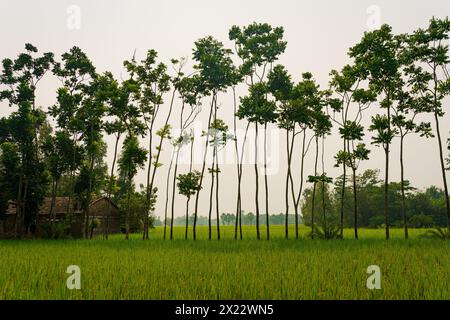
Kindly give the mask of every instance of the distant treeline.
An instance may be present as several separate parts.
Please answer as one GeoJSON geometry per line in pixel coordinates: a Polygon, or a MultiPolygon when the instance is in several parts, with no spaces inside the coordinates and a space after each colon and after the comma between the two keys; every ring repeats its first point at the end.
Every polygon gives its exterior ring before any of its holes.
{"type": "MultiPolygon", "coordinates": [[[[235,225],[236,218],[236,214],[225,213],[220,215],[220,224],[223,226],[231,226],[235,225]]],[[[256,223],[256,217],[254,213],[250,212],[246,213],[242,211],[242,225],[249,226],[254,226],[256,223]]],[[[269,215],[269,221],[270,225],[285,225],[285,213],[279,213],[281,214],[269,215]]],[[[208,226],[208,217],[204,216],[197,216],[197,226],[208,226]]],[[[174,226],[185,226],[186,221],[184,217],[176,217],[174,220],[174,226]]],[[[165,222],[158,217],[154,222],[154,226],[163,226],[165,222]]],[[[295,224],[295,216],[291,214],[288,219],[290,225],[295,224]]],[[[191,226],[194,220],[194,216],[190,214],[189,223],[191,226]]],[[[260,217],[262,221],[266,221],[266,215],[262,214],[260,217]]],[[[215,225],[217,223],[217,219],[213,219],[211,224],[215,225]]],[[[302,222],[301,218],[300,220],[301,224],[302,222]]]]}
{"type": "MultiPolygon", "coordinates": [[[[405,181],[406,197],[404,202],[408,226],[417,228],[438,226],[447,227],[447,220],[445,198],[443,190],[433,186],[420,190],[411,185],[409,181],[405,181]]],[[[368,169],[356,177],[357,193],[357,200],[359,204],[358,217],[358,225],[362,227],[377,228],[384,227],[383,204],[384,197],[382,181],[379,177],[379,170],[368,169]]],[[[330,185],[325,185],[325,202],[326,216],[330,223],[337,224],[340,216],[339,204],[341,197],[342,176],[335,180],[334,187],[330,185]]],[[[397,182],[390,182],[389,187],[389,207],[392,227],[403,227],[401,185],[397,182]]],[[[352,186],[347,186],[344,212],[344,226],[349,228],[354,225],[353,206],[354,204],[352,186]]],[[[303,194],[302,209],[303,218],[306,225],[310,225],[312,202],[312,188],[307,188],[303,194]]],[[[316,191],[317,224],[323,225],[322,189],[320,185],[316,191]]]]}

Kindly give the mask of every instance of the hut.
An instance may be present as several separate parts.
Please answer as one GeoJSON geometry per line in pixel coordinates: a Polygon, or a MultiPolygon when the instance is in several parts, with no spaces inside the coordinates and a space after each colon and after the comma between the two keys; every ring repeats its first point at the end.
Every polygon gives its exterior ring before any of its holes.
{"type": "MultiPolygon", "coordinates": [[[[99,197],[90,202],[89,213],[89,221],[96,219],[99,221],[99,226],[93,230],[93,234],[103,234],[108,227],[108,234],[121,233],[120,215],[120,211],[118,207],[106,197],[99,197]]],[[[70,221],[70,233],[73,238],[78,238],[83,236],[84,224],[84,215],[78,203],[69,197],[56,197],[53,207],[53,211],[54,223],[59,223],[63,221],[70,221]]],[[[49,224],[51,219],[50,213],[52,204],[52,198],[45,198],[39,209],[37,220],[37,227],[34,234],[39,237],[45,235],[45,226],[49,224]]],[[[17,205],[15,201],[9,201],[8,207],[3,221],[2,232],[6,236],[14,234],[14,228],[17,215],[17,205]]]]}

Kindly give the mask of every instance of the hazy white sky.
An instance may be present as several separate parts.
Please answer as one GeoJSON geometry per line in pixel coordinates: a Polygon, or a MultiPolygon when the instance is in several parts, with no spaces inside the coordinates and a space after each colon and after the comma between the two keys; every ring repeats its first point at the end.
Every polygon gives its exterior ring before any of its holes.
{"type": "MultiPolygon", "coordinates": [[[[384,1],[344,0],[340,1],[324,0],[306,1],[284,0],[275,1],[259,0],[230,0],[226,1],[196,0],[139,1],[135,0],[72,1],[56,0],[26,1],[22,0],[0,0],[0,58],[13,57],[22,51],[24,43],[30,42],[43,51],[52,51],[58,56],[74,45],[81,47],[90,57],[99,71],[111,70],[117,77],[124,75],[122,61],[130,58],[136,48],[137,58],[141,58],[150,47],[157,50],[162,61],[167,62],[173,57],[190,56],[194,41],[206,35],[212,35],[232,48],[228,38],[228,29],[233,25],[246,25],[254,21],[267,22],[275,26],[284,26],[288,48],[278,61],[286,66],[296,81],[304,71],[311,71],[323,88],[327,87],[330,69],[339,69],[348,62],[347,52],[376,21],[379,13],[379,22],[392,25],[394,32],[409,32],[419,27],[425,27],[432,16],[443,17],[450,15],[450,2],[446,0],[435,0],[421,1],[416,0],[384,1]],[[79,10],[79,20],[73,18],[79,10]]],[[[409,135],[406,148],[406,176],[414,185],[422,188],[432,184],[440,186],[441,182],[436,140],[425,140],[409,135]]],[[[280,167],[270,177],[270,212],[275,213],[284,211],[284,188],[285,170],[284,133],[271,130],[270,138],[274,140],[273,159],[279,158],[280,167]]],[[[221,212],[234,212],[236,192],[234,186],[236,182],[236,168],[234,164],[223,165],[221,180],[221,212]]],[[[244,210],[254,212],[254,175],[252,166],[244,166],[244,210]]],[[[38,92],[38,101],[45,109],[54,103],[57,81],[50,76],[42,82],[38,92]]],[[[329,175],[337,176],[341,170],[333,167],[333,157],[341,144],[334,130],[334,135],[327,139],[326,170],[329,175]]],[[[361,170],[368,168],[380,168],[383,173],[383,151],[372,145],[371,160],[361,165],[361,170]]],[[[220,116],[232,125],[232,95],[219,96],[221,107],[220,116]]],[[[161,192],[156,213],[163,216],[166,169],[166,165],[159,171],[157,182],[161,192]]],[[[399,179],[398,146],[395,142],[391,155],[393,179],[399,179]]],[[[206,215],[208,206],[209,179],[206,179],[201,199],[201,214],[206,215]]],[[[450,135],[449,115],[445,115],[442,131],[446,139],[450,135]]],[[[178,215],[184,214],[184,198],[177,196],[176,206],[178,215]]],[[[311,152],[306,167],[306,175],[312,173],[313,156],[311,152]]],[[[0,116],[6,115],[10,110],[3,102],[0,106],[0,116]]],[[[169,148],[167,142],[163,162],[168,164],[169,148]]],[[[140,172],[137,182],[145,182],[145,172],[140,172]]],[[[171,120],[175,128],[178,122],[176,114],[171,120]]],[[[199,120],[205,122],[207,115],[204,111],[199,120]]],[[[370,145],[370,134],[366,135],[366,143],[370,145]]],[[[245,94],[245,88],[239,88],[239,94],[245,94]]],[[[181,166],[180,172],[185,172],[188,166],[181,166]]],[[[108,138],[111,152],[112,139],[108,138]]],[[[446,101],[446,107],[450,106],[450,101],[446,101]]]]}

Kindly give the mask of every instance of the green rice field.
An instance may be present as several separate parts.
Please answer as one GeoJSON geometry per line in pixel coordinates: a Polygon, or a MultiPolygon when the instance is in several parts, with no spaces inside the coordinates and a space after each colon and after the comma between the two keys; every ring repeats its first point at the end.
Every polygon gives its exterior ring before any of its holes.
{"type": "MultiPolygon", "coordinates": [[[[222,240],[207,240],[207,227],[199,227],[199,240],[184,241],[184,227],[175,227],[175,240],[162,240],[162,228],[152,229],[150,241],[143,241],[137,233],[128,242],[119,234],[107,240],[0,240],[0,299],[223,299],[228,300],[245,299],[450,299],[450,241],[421,239],[417,236],[425,230],[410,230],[411,239],[404,240],[400,229],[392,229],[392,239],[384,241],[384,230],[360,229],[360,240],[352,240],[352,230],[346,230],[346,240],[313,240],[305,238],[309,229],[302,226],[300,240],[293,240],[294,230],[290,230],[290,240],[284,239],[284,226],[272,226],[271,231],[271,240],[256,240],[254,227],[245,227],[243,241],[233,239],[234,227],[222,227],[222,240]],[[381,270],[381,290],[370,290],[366,287],[367,269],[371,265],[378,265],[381,270]],[[66,286],[66,280],[71,275],[66,272],[68,265],[78,265],[81,271],[81,290],[69,290],[66,286]]],[[[266,235],[263,228],[260,235],[266,235]]]]}

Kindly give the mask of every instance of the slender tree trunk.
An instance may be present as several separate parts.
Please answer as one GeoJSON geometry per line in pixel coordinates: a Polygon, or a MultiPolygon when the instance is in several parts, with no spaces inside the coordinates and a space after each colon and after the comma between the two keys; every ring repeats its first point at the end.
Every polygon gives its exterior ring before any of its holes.
{"type": "Polygon", "coordinates": [[[143,240],[146,240],[147,230],[148,215],[150,210],[152,193],[153,193],[153,190],[151,190],[150,182],[151,178],[152,160],[153,137],[153,127],[155,114],[154,116],[151,123],[149,131],[149,142],[148,163],[147,173],[146,192],[146,203],[144,213],[144,221],[143,240]]]}
{"type": "MultiPolygon", "coordinates": [[[[220,168],[219,167],[218,151],[217,140],[213,151],[213,157],[215,157],[215,169],[214,167],[214,163],[212,167],[213,171],[213,180],[215,174],[216,184],[216,196],[215,200],[216,204],[216,215],[217,235],[217,239],[220,240],[220,228],[219,197],[219,172],[220,168]]],[[[218,120],[217,119],[217,113],[218,109],[217,104],[217,100],[216,98],[214,105],[214,121],[218,120]]]]}
{"type": "MultiPolygon", "coordinates": [[[[326,209],[326,204],[325,191],[326,193],[325,185],[325,181],[322,181],[322,201],[323,221],[323,225],[324,233],[328,232],[327,231],[326,209]]],[[[321,159],[322,165],[322,175],[324,178],[325,174],[324,154],[325,146],[325,136],[322,136],[322,155],[321,159]]]]}
{"type": "Polygon", "coordinates": [[[267,123],[265,123],[264,126],[264,165],[265,195],[265,199],[266,219],[266,224],[267,240],[271,239],[270,238],[270,234],[269,215],[269,191],[268,187],[267,166],[267,123]]]}
{"type": "Polygon", "coordinates": [[[55,178],[52,182],[51,203],[49,213],[50,224],[51,234],[51,238],[53,238],[55,237],[54,214],[53,216],[55,203],[56,197],[56,182],[55,178]]]}
{"type": "Polygon", "coordinates": [[[240,172],[240,161],[238,144],[237,135],[237,118],[236,114],[237,110],[236,95],[235,88],[233,85],[233,103],[234,107],[233,122],[234,133],[235,139],[234,138],[235,146],[235,152],[237,164],[237,196],[236,207],[235,222],[234,239],[237,240],[238,236],[238,230],[240,210],[241,197],[240,172]]]}
{"type": "MultiPolygon", "coordinates": [[[[151,162],[152,156],[151,157],[152,151],[151,147],[152,141],[152,131],[154,120],[153,118],[151,128],[149,134],[150,134],[149,143],[149,166],[147,174],[147,185],[146,208],[145,213],[146,215],[144,221],[144,239],[147,240],[149,239],[149,219],[148,214],[150,210],[152,193],[153,193],[153,189],[156,173],[158,166],[154,166],[154,168],[150,179],[150,175],[152,160],[151,162]]],[[[177,90],[173,89],[172,95],[168,113],[164,123],[164,127],[166,127],[170,119],[177,90]]],[[[162,145],[164,140],[164,136],[161,136],[158,147],[157,155],[154,163],[158,163],[162,149],[162,145]]]]}
{"type": "Polygon", "coordinates": [[[84,235],[85,239],[88,239],[89,235],[89,228],[90,212],[91,196],[93,180],[92,175],[95,162],[95,156],[91,155],[89,171],[89,175],[88,190],[87,195],[85,212],[84,221],[85,222],[84,227],[84,235]]]}
{"type": "Polygon", "coordinates": [[[23,190],[21,203],[22,203],[20,220],[19,221],[19,238],[23,237],[24,229],[26,229],[25,222],[25,216],[27,208],[27,204],[28,184],[28,180],[29,179],[25,178],[23,190]]]}
{"type": "Polygon", "coordinates": [[[254,166],[255,174],[255,188],[256,186],[255,195],[256,215],[256,225],[257,239],[260,240],[260,233],[259,212],[259,184],[258,163],[258,124],[259,123],[255,122],[255,162],[254,166]]]}
{"type": "Polygon", "coordinates": [[[236,216],[236,221],[237,223],[237,218],[239,215],[239,233],[241,241],[243,239],[242,222],[242,201],[241,186],[243,170],[243,159],[245,148],[246,143],[248,135],[248,131],[250,126],[250,122],[248,122],[246,128],[244,135],[243,143],[241,147],[241,152],[238,166],[239,170],[238,179],[238,190],[237,209],[238,216],[236,216]]]}
{"type": "Polygon", "coordinates": [[[114,150],[113,160],[111,168],[109,183],[107,196],[108,200],[108,209],[106,217],[106,227],[104,227],[104,238],[108,240],[109,234],[109,217],[111,210],[111,204],[112,190],[114,173],[117,156],[118,150],[118,145],[120,138],[120,134],[118,133],[116,137],[115,145],[114,150]]]}
{"type": "Polygon", "coordinates": [[[443,181],[446,206],[447,211],[448,225],[448,230],[450,233],[450,202],[449,193],[446,175],[445,164],[443,147],[441,135],[440,130],[439,116],[437,112],[434,113],[437,137],[439,148],[440,163],[441,167],[443,181]]]}
{"type": "Polygon", "coordinates": [[[405,239],[408,239],[409,235],[408,234],[408,229],[406,211],[406,206],[405,202],[406,202],[405,190],[404,169],[403,153],[404,141],[404,135],[403,135],[399,138],[401,138],[400,143],[400,158],[401,178],[401,185],[402,205],[402,213],[404,228],[404,233],[405,239]]]}
{"type": "MultiPolygon", "coordinates": [[[[288,173],[287,177],[290,182],[291,190],[291,195],[293,202],[294,208],[294,212],[296,215],[296,222],[298,226],[298,207],[296,202],[296,198],[294,186],[294,182],[292,174],[292,162],[293,152],[295,141],[296,133],[294,128],[292,132],[292,135],[288,153],[288,173]]],[[[288,214],[287,213],[285,220],[285,229],[288,230],[289,226],[288,218],[288,214]]],[[[298,239],[297,237],[298,233],[296,227],[296,239],[298,239]]]]}
{"type": "MultiPolygon", "coordinates": [[[[75,165],[76,157],[76,152],[75,149],[72,155],[72,166],[70,172],[70,192],[68,198],[68,202],[66,212],[68,217],[70,217],[71,224],[73,223],[74,207],[73,200],[75,197],[75,179],[76,163],[75,165]]],[[[76,147],[77,139],[77,134],[74,134],[72,139],[74,147],[75,145],[76,147]]]]}
{"type": "Polygon", "coordinates": [[[129,233],[130,227],[129,223],[130,209],[130,203],[131,187],[131,183],[132,179],[130,175],[128,178],[128,183],[127,198],[127,202],[126,221],[126,235],[125,239],[128,240],[129,240],[129,233]]]}
{"type": "Polygon", "coordinates": [[[179,156],[180,148],[178,148],[176,156],[174,172],[173,177],[172,186],[172,190],[171,209],[171,216],[170,235],[170,240],[174,239],[173,238],[173,230],[174,218],[175,208],[176,180],[177,175],[178,165],[179,156]]]}
{"type": "MultiPolygon", "coordinates": [[[[52,212],[53,220],[56,221],[56,212],[54,211],[55,209],[57,193],[59,184],[59,178],[55,180],[55,186],[54,193],[52,201],[53,201],[53,205],[52,212]]],[[[39,216],[39,211],[38,214],[39,216]]],[[[53,235],[54,237],[54,234],[53,235]]]]}
{"type": "Polygon", "coordinates": [[[242,223],[242,211],[241,204],[240,202],[239,217],[239,224],[240,236],[240,240],[243,240],[243,236],[242,223]]]}
{"type": "Polygon", "coordinates": [[[214,185],[215,179],[214,174],[215,156],[215,152],[214,150],[213,159],[211,170],[211,184],[210,193],[209,204],[208,223],[208,239],[211,240],[212,240],[212,213],[213,197],[214,185]]]}
{"type": "Polygon", "coordinates": [[[189,207],[190,197],[188,197],[186,204],[186,209],[185,216],[186,214],[185,229],[185,240],[188,240],[188,233],[189,217],[189,207]]]}
{"type": "MultiPolygon", "coordinates": [[[[185,240],[189,239],[188,238],[188,234],[189,216],[189,212],[190,196],[189,196],[186,203],[186,216],[185,235],[185,240]]],[[[193,161],[193,152],[194,138],[192,135],[191,139],[190,150],[190,156],[189,173],[193,172],[192,171],[193,161]]]]}
{"type": "MultiPolygon", "coordinates": [[[[444,187],[445,200],[447,213],[447,222],[448,232],[450,232],[450,204],[449,193],[446,174],[445,166],[444,153],[441,134],[440,129],[439,115],[439,111],[440,107],[438,103],[438,89],[439,83],[437,75],[437,67],[436,62],[433,67],[433,74],[434,88],[433,92],[434,108],[434,114],[436,129],[436,136],[438,141],[440,162],[443,181],[444,187]]],[[[448,74],[447,79],[448,81],[448,74]]]]}
{"type": "Polygon", "coordinates": [[[301,195],[303,190],[304,182],[304,165],[305,159],[306,153],[305,155],[306,141],[306,129],[303,130],[302,149],[301,165],[300,172],[300,183],[298,196],[296,200],[294,199],[295,204],[294,205],[295,210],[296,228],[296,238],[298,241],[299,235],[299,221],[298,223],[299,217],[299,207],[301,195]]]}
{"type": "Polygon", "coordinates": [[[326,210],[326,205],[325,192],[326,192],[325,188],[325,184],[322,180],[321,184],[322,194],[322,202],[323,220],[323,224],[324,232],[328,231],[327,230],[326,210]]]}
{"type": "MultiPolygon", "coordinates": [[[[385,221],[386,235],[386,239],[390,239],[389,226],[389,200],[388,196],[389,188],[389,158],[390,142],[387,142],[385,148],[385,172],[384,193],[384,211],[385,221]]],[[[388,133],[390,134],[391,130],[390,127],[391,123],[390,116],[390,103],[388,103],[387,111],[388,125],[388,133]]]]}
{"type": "Polygon", "coordinates": [[[288,227],[289,223],[288,219],[289,215],[289,180],[291,168],[290,146],[289,131],[290,130],[286,130],[286,144],[287,164],[287,171],[285,183],[285,238],[287,239],[289,238],[289,234],[288,227]]]}
{"type": "MultiPolygon", "coordinates": [[[[194,213],[193,232],[193,239],[196,240],[196,228],[198,213],[198,209],[200,193],[201,189],[199,189],[196,194],[194,213]]],[[[209,143],[208,137],[206,137],[204,154],[203,155],[203,160],[202,167],[199,184],[201,186],[202,184],[206,166],[206,160],[208,148],[208,141],[209,143]]],[[[216,99],[216,95],[214,93],[213,96],[211,103],[209,116],[208,123],[208,132],[210,129],[212,116],[213,114],[214,100],[216,99]]]]}
{"type": "Polygon", "coordinates": [[[241,188],[239,180],[239,174],[240,176],[239,169],[239,163],[238,165],[238,185],[236,209],[235,222],[234,239],[237,240],[238,236],[238,232],[239,220],[241,205],[241,188]]]}
{"type": "MultiPolygon", "coordinates": [[[[343,167],[343,173],[342,186],[340,204],[340,236],[342,240],[343,238],[344,224],[344,211],[345,197],[346,177],[346,163],[344,158],[343,167]]],[[[346,139],[344,139],[344,155],[346,155],[347,150],[346,143],[346,139]]]]}
{"type": "Polygon", "coordinates": [[[219,198],[219,166],[218,151],[216,147],[216,153],[215,151],[216,157],[216,170],[215,174],[216,178],[216,215],[217,233],[217,239],[220,240],[220,217],[219,198]]]}
{"type": "MultiPolygon", "coordinates": [[[[354,207],[353,211],[354,221],[354,231],[355,239],[358,239],[358,210],[357,191],[356,170],[357,170],[356,159],[352,159],[352,157],[350,157],[350,165],[352,172],[352,181],[353,187],[352,185],[353,193],[353,203],[354,207]]],[[[350,151],[350,143],[351,142],[347,141],[347,150],[350,151]]]]}
{"type": "Polygon", "coordinates": [[[174,158],[172,154],[171,158],[167,175],[166,180],[166,195],[165,202],[164,221],[164,233],[163,237],[165,241],[166,240],[167,230],[168,209],[169,193],[170,176],[171,174],[173,164],[173,160],[174,158]]]}
{"type": "Polygon", "coordinates": [[[357,192],[356,174],[356,170],[353,166],[352,170],[353,172],[353,187],[354,207],[354,229],[355,239],[358,239],[358,211],[357,192]]]}
{"type": "MultiPolygon", "coordinates": [[[[317,182],[314,182],[313,185],[312,203],[311,216],[312,239],[314,239],[315,227],[314,223],[315,223],[314,219],[315,211],[315,202],[316,190],[317,182]]],[[[314,173],[315,171],[315,176],[317,176],[317,167],[318,163],[319,147],[318,136],[316,136],[316,149],[315,164],[315,168],[314,173]]]]}
{"type": "Polygon", "coordinates": [[[19,228],[22,228],[21,222],[22,210],[23,205],[22,204],[22,195],[23,183],[24,177],[23,179],[23,174],[20,174],[19,179],[18,191],[17,195],[16,208],[16,214],[14,224],[14,236],[16,239],[19,235],[19,228]]]}

